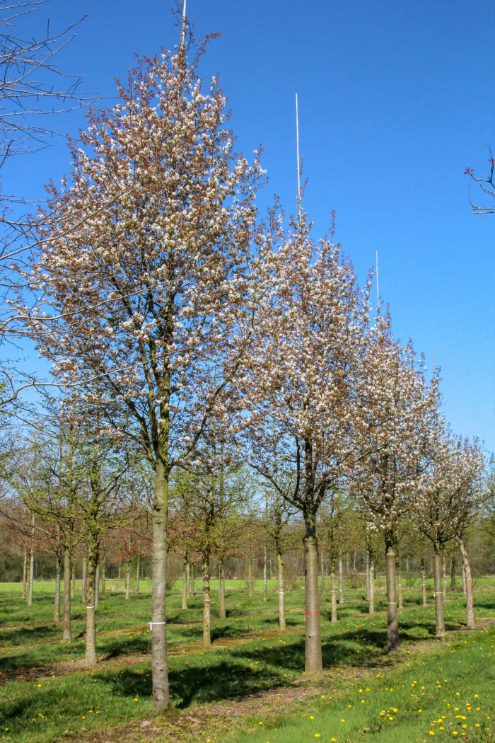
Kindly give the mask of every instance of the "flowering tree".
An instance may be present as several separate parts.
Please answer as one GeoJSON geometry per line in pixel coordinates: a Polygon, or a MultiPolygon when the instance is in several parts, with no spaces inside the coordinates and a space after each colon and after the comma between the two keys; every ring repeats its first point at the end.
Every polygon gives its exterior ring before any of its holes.
{"type": "Polygon", "coordinates": [[[429,462],[420,479],[415,506],[418,528],[431,543],[434,551],[434,570],[436,625],[436,634],[440,637],[445,636],[445,629],[443,615],[442,559],[446,543],[452,540],[458,540],[461,551],[466,579],[467,627],[474,628],[474,615],[471,573],[468,554],[464,542],[464,532],[477,514],[482,503],[486,498],[486,491],[482,485],[482,476],[484,468],[484,457],[479,445],[455,437],[439,422],[433,432],[429,462]]]}
{"type": "Polygon", "coordinates": [[[355,488],[375,526],[384,536],[386,553],[387,603],[387,650],[394,650],[399,643],[396,586],[396,552],[399,536],[399,522],[414,502],[414,495],[427,447],[428,435],[436,410],[437,379],[428,386],[421,365],[417,363],[412,346],[402,347],[391,338],[390,319],[379,317],[370,336],[365,362],[365,372],[361,378],[359,414],[356,430],[361,453],[355,472],[355,488]]]}
{"type": "Polygon", "coordinates": [[[316,524],[318,510],[327,492],[337,488],[353,449],[351,434],[355,383],[367,309],[356,283],[351,265],[342,256],[339,247],[326,239],[315,245],[310,236],[310,226],[301,214],[286,238],[276,224],[260,250],[259,283],[265,292],[259,303],[251,367],[246,372],[246,394],[250,417],[248,429],[251,460],[256,469],[304,517],[305,589],[305,616],[306,628],[305,667],[307,673],[318,673],[322,667],[318,581],[318,550],[316,524]]]}
{"type": "Polygon", "coordinates": [[[239,327],[251,237],[256,217],[254,199],[260,168],[233,154],[233,135],[226,127],[225,99],[214,82],[204,93],[194,65],[188,64],[183,46],[177,53],[146,59],[130,72],[127,86],[119,85],[120,101],[111,110],[91,114],[89,127],[81,136],[81,146],[72,145],[72,174],[60,187],[50,186],[52,221],[40,229],[40,252],[32,271],[31,287],[40,292],[40,304],[29,312],[30,329],[43,353],[51,359],[62,381],[80,390],[90,389],[97,378],[102,414],[117,427],[125,411],[134,423],[124,430],[144,451],[154,469],[152,591],[152,671],[153,695],[158,711],[169,706],[165,632],[165,568],[167,513],[170,476],[175,467],[191,459],[208,419],[220,398],[227,396],[246,343],[239,327]]]}

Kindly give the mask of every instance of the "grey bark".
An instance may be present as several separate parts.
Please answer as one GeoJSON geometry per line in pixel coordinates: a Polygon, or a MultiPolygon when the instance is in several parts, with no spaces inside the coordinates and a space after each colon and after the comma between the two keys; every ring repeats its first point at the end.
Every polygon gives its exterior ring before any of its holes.
{"type": "Polygon", "coordinates": [[[315,517],[311,514],[305,516],[304,554],[305,558],[305,673],[311,676],[319,675],[322,670],[322,657],[320,615],[320,606],[318,586],[318,548],[315,517]]]}
{"type": "Polygon", "coordinates": [[[219,610],[218,614],[220,619],[226,619],[226,613],[225,590],[225,584],[224,563],[223,559],[220,559],[219,564],[219,588],[218,586],[219,594],[219,610]]]}
{"type": "Polygon", "coordinates": [[[248,559],[248,572],[247,581],[248,597],[253,599],[254,591],[254,587],[253,564],[252,559],[250,556],[248,559]]]}
{"type": "Polygon", "coordinates": [[[27,549],[24,545],[23,556],[23,563],[22,586],[22,596],[24,600],[27,600],[27,592],[28,570],[28,554],[27,549]]]}
{"type": "Polygon", "coordinates": [[[263,601],[266,603],[268,599],[267,582],[267,548],[264,544],[263,563],[263,601]]]}
{"type": "Polygon", "coordinates": [[[98,572],[99,578],[97,588],[97,593],[104,596],[106,592],[106,558],[104,553],[102,557],[98,562],[98,572]]]}
{"type": "Polygon", "coordinates": [[[344,604],[344,588],[343,567],[343,563],[342,556],[339,556],[338,564],[339,580],[339,604],[342,605],[344,604]]]}
{"type": "Polygon", "coordinates": [[[331,591],[331,622],[336,623],[338,619],[337,604],[337,583],[336,578],[335,567],[332,560],[330,579],[331,591]]]}
{"type": "Polygon", "coordinates": [[[210,578],[209,557],[209,553],[207,552],[203,554],[202,569],[203,591],[203,647],[207,648],[211,646],[211,599],[210,578]]]}
{"type": "Polygon", "coordinates": [[[63,620],[63,629],[62,640],[66,642],[70,641],[72,636],[71,621],[71,571],[72,563],[70,550],[66,547],[64,548],[63,563],[63,579],[64,599],[63,603],[64,607],[63,620]]]}
{"type": "Polygon", "coordinates": [[[472,576],[468,552],[465,546],[463,539],[459,538],[458,540],[462,558],[464,571],[466,592],[466,624],[468,629],[475,629],[474,601],[473,598],[473,587],[472,576]]]}
{"type": "Polygon", "coordinates": [[[398,618],[396,589],[397,585],[396,570],[396,555],[393,543],[389,542],[386,546],[386,575],[387,597],[387,634],[386,651],[393,651],[399,647],[399,633],[398,618]]]}
{"type": "Polygon", "coordinates": [[[136,562],[135,587],[135,593],[137,596],[140,592],[140,554],[139,552],[137,553],[136,562]]]}
{"type": "Polygon", "coordinates": [[[98,542],[97,538],[90,538],[88,546],[87,575],[87,586],[86,593],[87,597],[86,614],[86,629],[85,658],[86,664],[90,667],[95,666],[97,661],[96,652],[96,627],[95,620],[96,604],[95,600],[97,580],[98,554],[98,542]]]}
{"type": "Polygon", "coordinates": [[[87,557],[88,556],[84,555],[82,561],[82,574],[81,597],[81,602],[86,602],[87,600],[87,557]]]}
{"type": "Polygon", "coordinates": [[[368,613],[372,616],[375,612],[375,564],[374,557],[371,553],[369,560],[368,591],[368,613]]]}
{"type": "Polygon", "coordinates": [[[131,586],[131,563],[130,559],[129,559],[126,564],[126,572],[125,595],[125,600],[129,600],[130,598],[131,586]]]}
{"type": "Polygon", "coordinates": [[[183,563],[183,580],[182,593],[181,610],[188,610],[188,587],[189,573],[188,575],[189,563],[187,557],[185,557],[183,563]]]}
{"type": "Polygon", "coordinates": [[[168,477],[162,459],[156,461],[155,470],[153,513],[153,542],[152,565],[151,633],[152,669],[152,692],[155,708],[158,713],[164,712],[169,706],[170,700],[166,643],[165,619],[166,615],[166,538],[168,507],[168,477]]]}
{"type": "Polygon", "coordinates": [[[280,551],[277,551],[277,564],[278,586],[278,598],[279,596],[278,605],[279,630],[283,632],[286,630],[285,605],[285,597],[284,574],[284,565],[283,556],[280,551]]]}
{"type": "Polygon", "coordinates": [[[27,593],[27,605],[31,607],[33,600],[33,593],[34,571],[34,547],[35,525],[35,517],[32,513],[31,526],[31,537],[29,553],[29,575],[27,593]]]}
{"type": "Polygon", "coordinates": [[[95,595],[94,599],[95,609],[97,610],[99,605],[100,591],[100,572],[101,572],[99,560],[96,566],[95,587],[95,595]]]}
{"type": "Polygon", "coordinates": [[[59,623],[60,619],[60,604],[61,582],[61,561],[60,556],[57,552],[56,557],[56,572],[55,585],[54,608],[54,621],[59,623]]]}
{"type": "Polygon", "coordinates": [[[424,558],[421,558],[421,578],[422,600],[422,604],[425,608],[428,604],[427,597],[427,591],[426,568],[426,564],[424,558]]]}
{"type": "Polygon", "coordinates": [[[401,577],[400,560],[401,559],[397,558],[396,563],[397,587],[398,605],[398,609],[401,610],[404,608],[402,582],[401,577]]]}
{"type": "Polygon", "coordinates": [[[444,611],[443,573],[443,556],[438,546],[435,546],[434,559],[434,586],[435,608],[435,622],[436,628],[435,633],[437,638],[445,638],[444,611]]]}

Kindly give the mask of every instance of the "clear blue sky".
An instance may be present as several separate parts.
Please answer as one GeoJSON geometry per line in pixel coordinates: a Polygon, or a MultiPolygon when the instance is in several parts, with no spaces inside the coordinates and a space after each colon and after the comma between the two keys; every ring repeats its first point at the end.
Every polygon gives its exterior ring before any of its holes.
{"type": "MultiPolygon", "coordinates": [[[[307,188],[305,205],[315,223],[315,237],[327,230],[332,210],[337,213],[337,236],[363,280],[379,250],[381,295],[390,305],[396,334],[404,341],[411,337],[418,351],[442,368],[446,413],[455,431],[467,435],[478,435],[495,451],[495,216],[474,217],[468,200],[479,198],[476,188],[463,173],[468,165],[487,173],[490,144],[495,149],[495,78],[493,58],[495,3],[491,0],[415,0],[409,3],[391,0],[188,0],[188,12],[198,37],[220,31],[222,38],[212,42],[200,70],[205,77],[217,72],[233,112],[232,126],[245,155],[262,143],[269,180],[259,204],[264,207],[277,192],[288,210],[294,205],[296,185],[295,160],[294,93],[300,93],[301,144],[307,188]]],[[[29,21],[29,29],[39,37],[48,14],[55,30],[88,13],[73,42],[62,54],[58,63],[66,70],[83,76],[83,92],[99,94],[110,102],[115,93],[114,77],[125,76],[136,52],[150,54],[178,40],[171,13],[172,0],[51,0],[43,12],[29,21]]],[[[28,161],[17,159],[3,173],[3,189],[38,199],[48,178],[58,179],[68,168],[68,154],[63,140],[54,136],[52,146],[28,161]]],[[[75,133],[84,120],[78,112],[54,122],[59,130],[75,133]]]]}

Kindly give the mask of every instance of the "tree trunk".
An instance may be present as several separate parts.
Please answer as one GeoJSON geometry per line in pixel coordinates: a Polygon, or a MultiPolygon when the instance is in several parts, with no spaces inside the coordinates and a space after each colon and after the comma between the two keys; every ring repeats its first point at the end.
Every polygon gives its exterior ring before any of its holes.
{"type": "Polygon", "coordinates": [[[320,593],[323,597],[325,589],[325,576],[324,571],[325,573],[324,558],[323,549],[320,549],[320,593]]]}
{"type": "Polygon", "coordinates": [[[305,673],[312,676],[321,674],[322,669],[322,653],[320,619],[320,606],[318,586],[318,544],[316,534],[316,520],[314,514],[305,515],[304,555],[305,559],[305,673]]]}
{"type": "Polygon", "coordinates": [[[82,562],[82,575],[81,598],[81,602],[86,602],[87,600],[87,555],[84,555],[82,562]]]}
{"type": "Polygon", "coordinates": [[[183,578],[182,597],[181,610],[188,610],[188,584],[189,576],[188,572],[189,566],[188,558],[186,556],[183,561],[183,578]]]}
{"type": "Polygon", "coordinates": [[[394,548],[394,544],[392,541],[386,542],[386,576],[387,598],[387,635],[386,650],[389,652],[399,648],[399,634],[396,587],[397,587],[396,568],[396,553],[394,548]]]}
{"type": "Polygon", "coordinates": [[[337,606],[337,585],[335,569],[335,562],[332,558],[331,563],[331,572],[330,576],[331,596],[331,622],[336,623],[338,619],[337,606]]]}
{"type": "Polygon", "coordinates": [[[137,596],[140,592],[140,553],[138,553],[136,559],[136,564],[135,585],[135,593],[137,596]]]}
{"type": "Polygon", "coordinates": [[[343,562],[341,554],[338,561],[339,581],[339,604],[342,605],[344,604],[344,590],[343,567],[343,562]]]}
{"type": "Polygon", "coordinates": [[[447,592],[447,578],[446,563],[445,556],[443,553],[442,556],[441,568],[442,582],[442,588],[444,599],[446,598],[447,592]]]}
{"type": "Polygon", "coordinates": [[[33,597],[34,567],[34,544],[35,522],[35,518],[33,513],[32,517],[31,538],[29,553],[29,574],[27,596],[27,605],[32,607],[33,597]]]}
{"type": "Polygon", "coordinates": [[[56,552],[56,572],[55,585],[54,608],[54,621],[59,623],[60,619],[60,604],[61,582],[61,562],[60,555],[56,552]]]}
{"type": "Polygon", "coordinates": [[[285,605],[284,571],[284,565],[283,556],[279,549],[277,549],[277,563],[278,585],[278,595],[279,599],[278,604],[279,630],[283,632],[286,630],[285,605]]]}
{"type": "Polygon", "coordinates": [[[64,548],[63,563],[64,572],[63,577],[64,599],[63,633],[62,640],[66,642],[71,641],[71,569],[72,563],[70,550],[66,547],[64,548]]]}
{"type": "Polygon", "coordinates": [[[98,573],[99,577],[98,584],[97,589],[96,587],[97,594],[101,594],[103,597],[106,593],[106,557],[104,553],[102,557],[98,564],[98,573]]]}
{"type": "Polygon", "coordinates": [[[226,614],[225,591],[225,584],[224,563],[223,559],[220,559],[219,564],[219,619],[226,619],[226,614]]]}
{"type": "Polygon", "coordinates": [[[73,560],[71,570],[72,581],[71,586],[71,598],[74,598],[76,594],[76,561],[74,557],[73,560]]]}
{"type": "Polygon", "coordinates": [[[465,575],[464,564],[462,560],[461,561],[462,583],[462,588],[464,596],[466,595],[466,584],[465,575]]]}
{"type": "Polygon", "coordinates": [[[367,548],[365,558],[365,566],[366,588],[366,599],[369,603],[370,591],[370,552],[367,548]]]}
{"type": "Polygon", "coordinates": [[[266,603],[268,599],[267,584],[267,548],[264,544],[263,563],[263,601],[266,603]]]}
{"type": "Polygon", "coordinates": [[[426,607],[428,602],[427,601],[427,589],[426,570],[426,566],[423,558],[421,561],[421,569],[422,591],[422,602],[424,607],[426,607]]]}
{"type": "Polygon", "coordinates": [[[95,596],[94,598],[95,610],[97,610],[99,606],[100,590],[100,565],[99,560],[96,566],[95,585],[95,596]]]}
{"type": "Polygon", "coordinates": [[[203,647],[207,648],[211,646],[211,601],[210,582],[209,551],[203,552],[202,569],[203,591],[203,647]]]}
{"type": "Polygon", "coordinates": [[[195,577],[194,566],[192,563],[190,566],[190,582],[189,595],[193,597],[195,596],[195,577]]]}
{"type": "Polygon", "coordinates": [[[170,700],[169,691],[165,623],[166,611],[165,607],[166,593],[166,537],[168,506],[168,477],[162,461],[158,459],[155,468],[153,515],[152,585],[151,611],[152,616],[150,624],[151,633],[152,667],[152,693],[156,711],[160,713],[165,711],[169,706],[170,700]]]}
{"type": "Polygon", "coordinates": [[[87,571],[87,585],[86,592],[87,596],[86,615],[86,629],[85,660],[87,665],[91,667],[97,665],[96,650],[95,601],[97,578],[98,554],[98,537],[90,537],[88,548],[87,571]]]}
{"type": "Polygon", "coordinates": [[[400,562],[400,558],[397,557],[396,562],[397,587],[398,609],[401,610],[404,608],[403,598],[403,594],[401,576],[400,562]]]}
{"type": "Polygon", "coordinates": [[[24,546],[23,557],[23,563],[22,586],[22,597],[25,601],[27,598],[27,591],[28,569],[28,561],[27,550],[24,546]]]}
{"type": "Polygon", "coordinates": [[[443,556],[440,548],[434,544],[434,586],[435,608],[436,638],[445,638],[444,611],[443,575],[442,569],[443,563],[443,556]]]}
{"type": "Polygon", "coordinates": [[[458,540],[462,558],[464,571],[466,592],[466,601],[467,619],[466,624],[468,629],[474,629],[475,627],[474,605],[473,596],[473,589],[472,576],[469,559],[469,556],[462,538],[459,538],[458,540]]]}
{"type": "Polygon", "coordinates": [[[247,582],[248,594],[248,598],[252,599],[254,594],[254,587],[253,568],[252,559],[253,558],[249,557],[248,562],[248,573],[247,582]]]}
{"type": "Polygon", "coordinates": [[[375,566],[374,555],[370,552],[369,559],[369,578],[368,601],[368,613],[372,616],[375,612],[375,566]]]}
{"type": "Polygon", "coordinates": [[[130,598],[131,586],[131,563],[130,559],[129,559],[126,564],[126,572],[125,595],[125,600],[129,600],[130,598]]]}
{"type": "Polygon", "coordinates": [[[457,584],[456,575],[457,563],[456,556],[454,553],[451,557],[450,568],[450,590],[456,593],[457,589],[457,584]]]}
{"type": "Polygon", "coordinates": [[[191,595],[191,567],[189,562],[187,558],[186,557],[187,562],[186,563],[186,576],[185,574],[186,582],[186,596],[188,600],[191,595]]]}

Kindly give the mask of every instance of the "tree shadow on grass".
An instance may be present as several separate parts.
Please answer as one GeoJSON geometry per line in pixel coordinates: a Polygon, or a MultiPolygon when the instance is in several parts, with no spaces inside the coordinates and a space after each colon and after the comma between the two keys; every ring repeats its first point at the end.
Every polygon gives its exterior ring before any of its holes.
{"type": "Polygon", "coordinates": [[[50,624],[48,625],[41,625],[0,631],[0,645],[16,646],[26,644],[41,639],[56,639],[60,634],[60,630],[58,626],[50,624]]]}
{"type": "Polygon", "coordinates": [[[99,651],[106,654],[103,660],[107,660],[124,655],[150,653],[150,640],[149,635],[135,635],[131,637],[119,636],[107,639],[103,641],[99,642],[99,651]]]}
{"type": "MultiPolygon", "coordinates": [[[[191,665],[185,668],[171,670],[169,675],[171,692],[174,705],[180,709],[186,708],[193,703],[203,703],[243,697],[254,693],[290,684],[288,680],[283,678],[282,669],[278,672],[265,666],[251,669],[245,664],[228,659],[204,666],[191,665]]],[[[112,673],[99,674],[98,679],[111,685],[111,693],[121,696],[136,697],[148,697],[151,689],[151,670],[141,671],[128,667],[116,674],[112,673]]]]}

